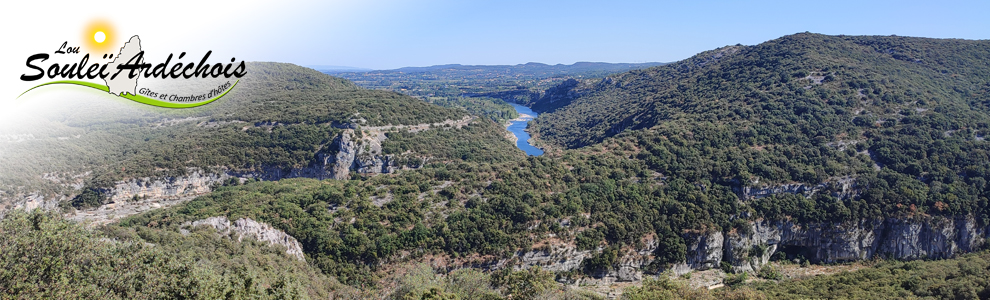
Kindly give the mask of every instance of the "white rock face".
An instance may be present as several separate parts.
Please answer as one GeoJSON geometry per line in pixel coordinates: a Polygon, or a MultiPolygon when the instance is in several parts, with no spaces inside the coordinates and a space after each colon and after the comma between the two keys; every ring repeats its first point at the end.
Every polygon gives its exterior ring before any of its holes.
{"type": "MultiPolygon", "coordinates": [[[[251,169],[234,171],[221,166],[220,170],[208,171],[197,168],[188,168],[185,176],[134,178],[117,182],[113,187],[99,191],[108,197],[107,203],[112,204],[129,201],[136,197],[153,201],[174,200],[180,198],[190,198],[211,192],[214,186],[234,177],[239,178],[242,182],[252,178],[272,181],[289,178],[350,179],[350,171],[366,175],[393,173],[396,169],[396,161],[393,155],[385,155],[382,151],[382,142],[387,139],[385,132],[389,130],[406,130],[411,133],[438,128],[460,128],[467,125],[474,120],[470,115],[458,120],[448,120],[441,123],[371,127],[356,132],[357,125],[350,125],[330,143],[323,145],[323,150],[317,152],[316,157],[308,166],[289,169],[271,166],[257,166],[251,169]]],[[[68,200],[64,197],[53,199],[36,193],[9,195],[0,190],[0,202],[11,203],[11,206],[4,207],[0,206],[0,214],[10,208],[21,208],[32,209],[36,208],[53,209],[57,208],[59,203],[68,200]]],[[[134,47],[124,46],[130,49],[139,49],[139,40],[136,35],[132,40],[134,47]]],[[[260,122],[254,126],[275,126],[275,124],[260,122]]],[[[77,190],[83,188],[81,179],[77,190]]],[[[165,207],[163,201],[158,207],[165,207]]]]}
{"type": "Polygon", "coordinates": [[[267,180],[277,180],[285,178],[292,178],[303,177],[308,178],[346,180],[350,178],[351,171],[367,175],[390,173],[395,172],[395,162],[392,155],[383,155],[381,143],[387,138],[383,132],[371,129],[368,134],[357,132],[353,129],[346,129],[322,150],[318,152],[316,161],[308,167],[291,169],[287,171],[276,168],[265,168],[256,173],[244,174],[248,177],[255,177],[267,180]]]}
{"type": "Polygon", "coordinates": [[[22,209],[26,211],[31,211],[36,209],[51,210],[57,209],[60,202],[68,200],[63,196],[56,197],[47,197],[44,195],[37,193],[26,194],[28,195],[21,194],[6,198],[0,197],[1,202],[9,201],[10,206],[0,207],[0,219],[2,219],[10,209],[22,209]]]}
{"type": "Polygon", "coordinates": [[[773,221],[764,221],[752,223],[752,234],[735,233],[729,236],[724,247],[728,255],[727,260],[739,271],[755,271],[767,262],[772,254],[784,247],[801,250],[803,256],[815,263],[832,263],[871,259],[878,256],[904,260],[949,258],[957,254],[978,250],[984,244],[987,228],[978,228],[973,217],[941,218],[926,217],[913,220],[899,219],[887,219],[861,220],[857,222],[798,225],[791,222],[773,221]],[[760,257],[749,257],[750,249],[761,245],[766,247],[766,253],[760,257]]]}
{"type": "MultiPolygon", "coordinates": [[[[832,263],[865,260],[880,257],[905,260],[922,259],[941,259],[980,249],[983,245],[989,228],[978,227],[973,217],[942,218],[929,217],[914,219],[874,219],[855,222],[799,225],[789,221],[767,221],[751,222],[749,232],[730,231],[690,232],[682,234],[687,245],[686,260],[669,268],[676,276],[696,270],[717,269],[724,260],[736,271],[754,272],[766,265],[774,254],[785,249],[800,251],[802,256],[815,263],[832,263]]],[[[584,259],[590,258],[596,251],[577,251],[572,245],[542,250],[516,253],[513,257],[501,260],[483,267],[492,269],[509,268],[520,269],[536,266],[553,271],[567,271],[580,269],[584,259]]],[[[595,275],[603,282],[639,281],[643,275],[643,269],[651,263],[658,244],[650,239],[644,239],[643,247],[623,252],[617,264],[609,271],[595,275]]]]}
{"type": "Polygon", "coordinates": [[[831,196],[840,199],[847,199],[857,196],[861,191],[856,184],[856,178],[852,177],[840,177],[815,185],[808,185],[801,183],[784,184],[771,186],[755,187],[751,187],[747,186],[739,188],[735,188],[740,197],[745,200],[757,199],[774,195],[785,194],[795,194],[810,197],[819,192],[824,191],[829,191],[831,196]]]}
{"type": "Polygon", "coordinates": [[[225,217],[213,217],[184,224],[183,227],[209,226],[215,228],[220,235],[228,236],[232,234],[236,235],[239,242],[245,237],[249,237],[262,242],[266,242],[272,245],[277,245],[285,247],[287,254],[295,257],[300,260],[305,260],[301,245],[296,239],[280,230],[274,228],[267,224],[258,222],[248,218],[243,218],[236,220],[232,223],[225,217]]]}
{"type": "Polygon", "coordinates": [[[642,280],[643,272],[638,269],[639,268],[625,266],[619,268],[616,275],[617,281],[623,282],[638,281],[642,280]]]}
{"type": "Polygon", "coordinates": [[[580,268],[582,261],[590,256],[593,251],[589,250],[580,251],[572,247],[566,246],[547,251],[530,251],[519,254],[515,257],[519,262],[516,264],[512,264],[509,259],[500,261],[496,266],[501,267],[511,266],[515,269],[525,269],[534,266],[539,266],[546,270],[557,272],[573,270],[580,268]]]}
{"type": "Polygon", "coordinates": [[[338,151],[336,155],[332,156],[333,160],[330,161],[324,160],[324,171],[329,167],[329,177],[338,180],[349,179],[349,172],[355,158],[357,150],[354,141],[352,141],[353,131],[352,129],[346,129],[341,135],[334,139],[332,144],[338,151]]]}
{"type": "Polygon", "coordinates": [[[723,255],[724,235],[718,231],[708,233],[687,233],[682,235],[687,245],[686,259],[685,262],[674,267],[675,273],[683,274],[693,270],[703,270],[718,267],[722,259],[723,255]]]}
{"type": "MultiPolygon", "coordinates": [[[[130,202],[134,197],[145,198],[161,202],[160,207],[166,203],[165,199],[189,198],[209,193],[215,185],[225,182],[231,178],[239,178],[242,182],[249,178],[257,178],[265,180],[276,180],[301,177],[321,179],[349,179],[352,171],[369,175],[395,172],[393,155],[382,155],[381,144],[385,139],[384,133],[368,134],[355,141],[355,131],[348,128],[328,145],[327,150],[318,153],[317,160],[309,167],[286,170],[279,168],[267,167],[247,172],[233,172],[223,170],[211,173],[197,168],[189,168],[186,176],[164,177],[146,177],[126,180],[118,182],[111,188],[103,191],[108,198],[108,204],[130,202]]],[[[44,201],[43,197],[33,196],[22,197],[17,207],[33,208],[38,207],[57,207],[58,201],[44,201]]]]}
{"type": "Polygon", "coordinates": [[[355,136],[357,133],[352,129],[346,129],[332,142],[332,148],[338,151],[334,157],[331,165],[325,158],[324,170],[330,169],[327,177],[339,180],[348,179],[350,171],[354,171],[363,174],[377,174],[394,172],[394,162],[392,156],[382,154],[382,148],[381,144],[386,138],[383,132],[377,131],[373,131],[368,134],[360,133],[360,137],[355,136]]]}
{"type": "Polygon", "coordinates": [[[224,181],[231,177],[229,174],[206,174],[197,170],[191,172],[189,176],[184,176],[161,178],[152,178],[146,177],[118,182],[112,190],[108,193],[110,202],[119,202],[128,201],[135,197],[158,198],[192,196],[209,193],[213,185],[224,181]]]}

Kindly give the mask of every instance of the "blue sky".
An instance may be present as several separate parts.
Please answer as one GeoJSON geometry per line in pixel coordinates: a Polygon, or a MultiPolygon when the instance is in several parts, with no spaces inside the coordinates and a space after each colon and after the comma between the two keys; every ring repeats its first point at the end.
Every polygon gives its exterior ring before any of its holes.
{"type": "Polygon", "coordinates": [[[337,65],[381,69],[454,63],[467,64],[573,63],[579,61],[623,62],[676,61],[706,50],[739,43],[750,45],[798,32],[857,35],[895,35],[946,38],[990,39],[990,1],[579,1],[466,1],[410,1],[386,0],[342,1],[258,1],[224,2],[183,0],[151,3],[112,0],[99,2],[55,1],[40,9],[36,5],[14,6],[0,13],[9,38],[18,42],[4,48],[3,66],[21,71],[26,56],[53,50],[63,40],[75,45],[81,27],[94,17],[110,18],[122,36],[140,34],[152,57],[185,51],[195,53],[213,50],[215,55],[249,60],[290,62],[302,65],[337,65]]]}
{"type": "MultiPolygon", "coordinates": [[[[463,1],[381,2],[372,1],[359,5],[338,7],[346,21],[318,18],[319,12],[303,20],[291,20],[270,28],[306,28],[296,34],[282,36],[285,45],[309,38],[306,49],[320,48],[324,51],[296,53],[269,48],[267,59],[273,60],[282,58],[302,64],[342,65],[380,69],[453,63],[469,64],[568,63],[579,61],[629,62],[661,61],[668,62],[683,59],[701,51],[738,43],[751,45],[789,34],[806,31],[829,34],[866,35],[896,35],[947,38],[988,39],[990,35],[990,1],[608,1],[463,1]]],[[[333,15],[335,4],[326,4],[318,9],[333,15]]],[[[299,5],[298,10],[304,10],[306,5],[299,5]]]]}
{"type": "MultiPolygon", "coordinates": [[[[171,53],[188,52],[187,62],[201,57],[208,51],[213,51],[212,61],[238,60],[287,62],[302,65],[333,65],[380,69],[447,64],[520,64],[530,62],[571,64],[580,61],[613,62],[673,62],[716,47],[738,44],[753,45],[782,36],[806,31],[837,35],[895,35],[944,38],[990,39],[990,1],[646,1],[428,0],[414,1],[392,0],[283,0],[277,1],[255,0],[227,1],[192,0],[148,1],[107,0],[99,1],[49,0],[41,4],[28,1],[13,2],[0,11],[0,23],[4,29],[5,46],[0,48],[0,87],[0,99],[14,99],[37,83],[18,80],[19,76],[31,71],[25,65],[25,59],[36,53],[52,53],[64,42],[77,47],[93,37],[85,28],[98,18],[111,22],[118,42],[139,34],[147,61],[161,62],[171,53]]],[[[44,65],[78,63],[82,55],[54,55],[44,65]]],[[[23,98],[17,101],[0,101],[0,113],[15,114],[11,107],[29,101],[23,98]]],[[[98,52],[90,63],[105,63],[98,52]]]]}

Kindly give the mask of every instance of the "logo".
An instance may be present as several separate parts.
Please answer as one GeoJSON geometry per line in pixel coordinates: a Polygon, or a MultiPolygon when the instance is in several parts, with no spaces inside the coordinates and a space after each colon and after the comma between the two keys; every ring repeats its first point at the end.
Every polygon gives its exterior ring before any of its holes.
{"type": "Polygon", "coordinates": [[[35,89],[48,85],[67,84],[92,88],[106,92],[112,95],[149,105],[170,108],[188,108],[200,106],[216,101],[232,90],[247,72],[244,60],[237,63],[236,58],[231,58],[229,63],[209,63],[212,51],[207,51],[198,62],[178,63],[171,64],[173,59],[182,60],[188,53],[182,52],[177,56],[170,54],[164,62],[153,64],[145,61],[145,53],[141,45],[141,38],[137,35],[130,36],[116,52],[117,34],[108,21],[98,20],[90,23],[83,31],[84,36],[82,46],[70,45],[68,41],[61,43],[57,50],[51,53],[40,53],[29,56],[25,64],[29,70],[20,76],[21,81],[35,81],[45,79],[54,80],[37,85],[24,92],[21,96],[35,89]],[[211,89],[180,93],[156,91],[139,85],[139,79],[144,78],[177,79],[222,78],[231,79],[211,89]],[[53,63],[46,65],[43,64],[54,56],[81,56],[78,63],[66,64],[53,63]],[[103,53],[102,60],[110,60],[102,64],[90,62],[91,52],[103,53]],[[102,84],[83,80],[98,80],[102,80],[102,84]]]}

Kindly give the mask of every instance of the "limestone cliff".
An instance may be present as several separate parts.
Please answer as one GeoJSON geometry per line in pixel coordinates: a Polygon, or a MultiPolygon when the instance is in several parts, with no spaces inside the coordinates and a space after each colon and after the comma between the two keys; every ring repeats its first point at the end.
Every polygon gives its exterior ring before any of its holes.
{"type": "Polygon", "coordinates": [[[305,260],[301,244],[293,237],[280,230],[276,229],[265,223],[260,223],[248,218],[242,218],[231,222],[225,217],[211,217],[209,218],[186,223],[181,226],[184,234],[188,234],[187,228],[201,226],[209,226],[217,230],[218,233],[225,236],[236,236],[238,242],[242,241],[244,237],[249,237],[261,242],[265,242],[271,245],[278,245],[286,248],[286,254],[296,257],[299,260],[305,260]]]}
{"type": "MultiPolygon", "coordinates": [[[[990,228],[978,226],[972,217],[943,218],[935,217],[923,217],[908,219],[872,219],[853,222],[810,224],[801,225],[788,221],[751,221],[749,230],[698,232],[689,232],[681,234],[687,244],[686,261],[672,265],[669,270],[678,275],[687,273],[693,270],[704,270],[718,267],[725,261],[737,272],[755,272],[769,262],[770,258],[782,252],[787,259],[802,258],[815,263],[833,263],[883,258],[907,260],[949,258],[959,254],[978,250],[984,247],[990,228]]],[[[591,257],[594,251],[578,251],[571,244],[547,249],[516,253],[513,257],[504,259],[482,267],[494,269],[509,267],[518,269],[538,265],[548,270],[559,271],[579,270],[584,259],[591,257]]],[[[652,262],[658,244],[649,237],[644,239],[642,247],[623,250],[621,257],[611,269],[596,275],[606,282],[637,281],[641,279],[647,266],[652,262]]]]}
{"type": "Polygon", "coordinates": [[[383,155],[381,143],[386,139],[384,132],[378,130],[364,131],[357,133],[352,129],[347,129],[333,141],[333,149],[337,151],[332,165],[324,165],[324,169],[329,167],[328,178],[339,179],[348,179],[350,170],[362,174],[377,174],[394,172],[394,160],[392,155],[383,155]]]}
{"type": "MultiPolygon", "coordinates": [[[[243,171],[233,171],[223,168],[219,171],[211,173],[201,169],[191,168],[186,171],[188,175],[171,177],[150,177],[136,178],[117,182],[113,187],[103,190],[109,203],[127,202],[135,198],[162,199],[171,199],[196,196],[209,193],[216,184],[221,184],[234,177],[241,181],[252,178],[267,180],[275,180],[301,177],[321,179],[349,179],[351,171],[369,175],[394,172],[395,162],[391,155],[382,155],[381,144],[385,139],[384,133],[370,134],[355,138],[356,132],[347,128],[322,150],[318,152],[315,160],[309,167],[286,169],[271,167],[263,167],[255,170],[243,171]]],[[[41,205],[47,203],[43,197],[33,195],[25,198],[23,207],[29,208],[54,205],[41,205]]]]}
{"type": "Polygon", "coordinates": [[[923,217],[914,219],[883,219],[861,220],[854,222],[799,225],[789,221],[763,221],[751,223],[752,229],[747,233],[734,232],[729,234],[724,246],[726,258],[738,271],[750,271],[757,270],[768,261],[773,254],[779,251],[785,252],[789,257],[800,256],[816,263],[831,263],[863,260],[879,257],[908,260],[949,258],[955,255],[980,249],[984,245],[989,227],[978,227],[973,217],[946,218],[934,217],[923,217]],[[754,256],[759,252],[752,249],[766,249],[762,255],[754,256]]]}
{"type": "MultiPolygon", "coordinates": [[[[57,197],[46,197],[42,194],[38,193],[32,193],[27,195],[19,195],[11,198],[15,199],[12,204],[12,209],[22,209],[27,210],[42,209],[49,210],[56,209],[59,205],[59,203],[66,200],[64,196],[57,197]]],[[[0,209],[0,219],[4,216],[7,210],[5,209],[0,209]]]]}
{"type": "MultiPolygon", "coordinates": [[[[183,176],[132,178],[116,182],[112,187],[95,187],[105,197],[107,205],[94,209],[94,211],[114,210],[114,205],[136,199],[149,199],[146,204],[151,205],[159,202],[163,205],[176,203],[176,199],[187,199],[210,192],[214,186],[235,178],[242,182],[251,179],[268,180],[272,181],[288,178],[349,179],[352,171],[364,175],[374,175],[394,172],[398,163],[392,154],[384,154],[382,144],[387,138],[385,132],[405,130],[412,133],[437,128],[461,128],[476,120],[471,115],[459,119],[440,122],[408,125],[389,125],[374,127],[359,126],[355,123],[334,125],[343,130],[330,142],[324,145],[319,145],[319,149],[308,166],[289,168],[278,166],[265,165],[235,170],[228,167],[220,166],[209,171],[196,168],[188,168],[183,176]]],[[[9,195],[0,190],[0,204],[9,203],[13,205],[0,206],[0,215],[9,208],[34,208],[57,209],[60,203],[71,199],[71,197],[46,195],[38,193],[9,195]]],[[[78,183],[71,183],[74,189],[78,191],[84,187],[80,178],[78,183]]],[[[274,123],[260,123],[255,126],[278,126],[274,123]]],[[[122,212],[125,216],[131,212],[122,212]]],[[[119,214],[115,218],[124,216],[119,214]]]]}
{"type": "Polygon", "coordinates": [[[810,197],[819,192],[826,192],[830,195],[838,199],[848,199],[859,195],[861,191],[858,187],[856,182],[856,178],[847,176],[831,179],[816,185],[800,183],[796,183],[773,185],[762,185],[757,182],[747,186],[738,186],[734,188],[735,192],[744,200],[756,199],[779,194],[795,194],[810,197]]]}
{"type": "Polygon", "coordinates": [[[207,174],[201,170],[191,169],[189,175],[163,178],[153,178],[147,177],[128,180],[119,182],[106,193],[110,203],[127,201],[135,197],[142,198],[161,198],[190,196],[208,193],[213,185],[224,181],[232,176],[226,173],[216,174],[207,174]]]}
{"type": "Polygon", "coordinates": [[[278,180],[286,178],[301,178],[331,179],[342,180],[349,179],[352,171],[365,175],[371,175],[395,172],[395,161],[392,155],[387,155],[382,152],[382,142],[386,140],[385,132],[375,129],[355,131],[355,129],[347,128],[319,151],[311,164],[305,167],[286,169],[271,167],[265,167],[253,172],[244,172],[230,175],[245,178],[258,178],[264,180],[278,180]]]}

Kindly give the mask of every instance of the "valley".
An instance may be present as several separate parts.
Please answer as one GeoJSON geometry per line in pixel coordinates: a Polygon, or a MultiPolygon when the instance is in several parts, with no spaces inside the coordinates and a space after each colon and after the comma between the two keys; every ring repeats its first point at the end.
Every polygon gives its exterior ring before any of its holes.
{"type": "Polygon", "coordinates": [[[0,175],[4,205],[0,261],[22,269],[0,272],[0,289],[30,298],[79,293],[99,297],[96,287],[109,287],[116,298],[138,297],[138,276],[104,284],[120,264],[150,274],[144,289],[173,297],[345,298],[599,299],[603,298],[776,299],[828,298],[968,298],[989,296],[987,241],[990,236],[990,144],[982,138],[990,127],[990,47],[989,41],[880,36],[837,36],[797,33],[750,46],[725,46],[667,64],[603,64],[488,66],[448,66],[327,74],[290,64],[252,62],[237,88],[219,102],[191,110],[87,110],[65,106],[74,114],[37,121],[44,126],[0,130],[3,168],[19,171],[0,175]],[[102,114],[114,115],[119,122],[87,121],[102,114]],[[54,262],[23,257],[59,257],[54,262]],[[67,284],[49,278],[77,278],[67,284]],[[68,160],[60,149],[75,149],[68,160]]]}

